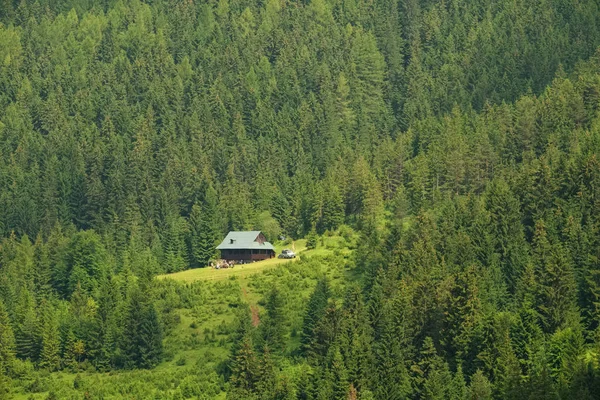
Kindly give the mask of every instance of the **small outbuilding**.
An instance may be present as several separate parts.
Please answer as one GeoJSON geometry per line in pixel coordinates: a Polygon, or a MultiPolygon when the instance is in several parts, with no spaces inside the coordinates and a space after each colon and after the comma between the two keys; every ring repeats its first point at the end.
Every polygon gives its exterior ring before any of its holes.
{"type": "Polygon", "coordinates": [[[221,258],[228,261],[240,262],[255,261],[269,259],[275,257],[275,250],[272,244],[267,241],[265,236],[259,231],[231,231],[217,248],[221,253],[221,258]]]}

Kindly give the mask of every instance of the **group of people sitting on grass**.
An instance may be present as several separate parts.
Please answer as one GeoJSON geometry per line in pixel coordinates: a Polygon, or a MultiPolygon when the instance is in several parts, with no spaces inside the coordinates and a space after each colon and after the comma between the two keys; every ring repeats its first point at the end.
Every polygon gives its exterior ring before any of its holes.
{"type": "Polygon", "coordinates": [[[232,260],[229,261],[222,259],[215,262],[211,262],[211,268],[216,269],[222,269],[233,268],[235,264],[236,263],[232,260]]]}

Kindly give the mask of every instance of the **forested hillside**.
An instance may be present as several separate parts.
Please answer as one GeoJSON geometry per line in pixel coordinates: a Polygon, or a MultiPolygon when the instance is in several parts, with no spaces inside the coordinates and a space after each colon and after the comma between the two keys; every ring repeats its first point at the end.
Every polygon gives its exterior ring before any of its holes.
{"type": "Polygon", "coordinates": [[[0,0],[0,398],[208,398],[253,399],[594,399],[600,396],[600,35],[600,10],[597,0],[506,1],[362,0],[263,1],[125,0],[0,0]],[[155,280],[155,275],[206,266],[227,230],[261,229],[269,239],[309,237],[321,246],[334,235],[345,238],[331,255],[310,257],[260,276],[222,286],[155,280]],[[194,367],[185,366],[187,351],[197,359],[194,367]]]}

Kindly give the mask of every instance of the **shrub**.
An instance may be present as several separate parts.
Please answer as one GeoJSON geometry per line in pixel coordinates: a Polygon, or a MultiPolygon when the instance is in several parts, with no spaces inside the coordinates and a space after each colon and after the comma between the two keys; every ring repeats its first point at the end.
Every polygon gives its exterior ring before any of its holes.
{"type": "Polygon", "coordinates": [[[76,389],[76,390],[81,388],[83,383],[81,375],[77,374],[74,379],[73,384],[73,388],[76,389]]]}
{"type": "Polygon", "coordinates": [[[56,393],[57,392],[51,391],[46,398],[46,400],[58,400],[58,397],[56,393]]]}
{"type": "Polygon", "coordinates": [[[339,227],[339,232],[340,236],[342,236],[346,242],[351,242],[353,237],[354,233],[353,229],[347,225],[343,225],[339,227]]]}
{"type": "MultiPolygon", "coordinates": [[[[205,351],[204,355],[204,359],[202,360],[202,364],[204,364],[204,362],[212,362],[216,360],[216,357],[214,353],[209,349],[205,351]]],[[[201,361],[200,359],[199,362],[201,361]]]]}
{"type": "Polygon", "coordinates": [[[318,236],[315,230],[313,229],[309,234],[307,237],[306,247],[310,250],[311,249],[315,249],[317,246],[318,240],[318,236]]]}
{"type": "Polygon", "coordinates": [[[33,382],[32,382],[28,385],[27,390],[32,393],[39,393],[44,392],[48,390],[48,383],[46,379],[41,379],[38,377],[36,377],[33,382]]]}

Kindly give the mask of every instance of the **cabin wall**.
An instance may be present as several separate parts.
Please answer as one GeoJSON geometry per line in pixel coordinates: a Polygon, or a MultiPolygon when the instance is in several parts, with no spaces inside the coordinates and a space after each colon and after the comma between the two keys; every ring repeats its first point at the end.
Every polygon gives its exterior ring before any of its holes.
{"type": "Polygon", "coordinates": [[[237,250],[221,250],[221,258],[230,261],[255,261],[273,258],[275,255],[274,251],[270,250],[252,250],[241,249],[237,250]]]}

